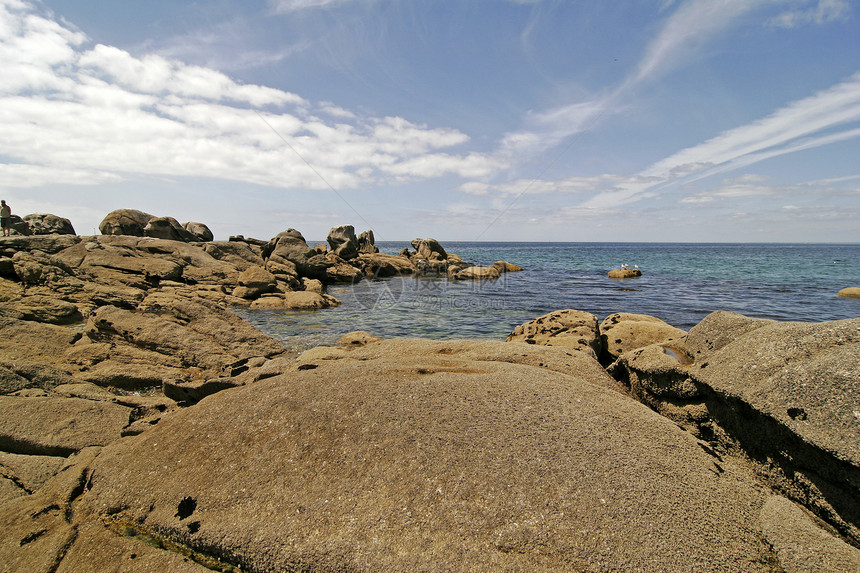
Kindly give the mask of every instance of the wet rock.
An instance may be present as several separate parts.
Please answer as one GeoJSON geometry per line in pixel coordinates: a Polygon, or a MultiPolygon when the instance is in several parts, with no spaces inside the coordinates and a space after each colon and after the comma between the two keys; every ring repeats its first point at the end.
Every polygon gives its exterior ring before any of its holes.
{"type": "Polygon", "coordinates": [[[515,272],[519,272],[524,270],[523,268],[517,265],[503,261],[496,261],[492,266],[498,269],[500,273],[515,272]]]}

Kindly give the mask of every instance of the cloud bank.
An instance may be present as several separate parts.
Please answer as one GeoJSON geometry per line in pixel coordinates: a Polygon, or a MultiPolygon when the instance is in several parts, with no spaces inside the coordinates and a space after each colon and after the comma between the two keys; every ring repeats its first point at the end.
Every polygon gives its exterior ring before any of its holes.
{"type": "Polygon", "coordinates": [[[370,184],[389,184],[454,174],[466,177],[484,177],[501,166],[497,160],[482,154],[447,151],[468,142],[468,137],[457,129],[427,127],[396,117],[362,117],[325,102],[314,104],[296,94],[259,85],[240,84],[219,71],[152,55],[137,57],[113,46],[90,45],[87,37],[27,1],[3,0],[0,4],[0,104],[0,127],[5,135],[0,141],[0,171],[7,186],[35,186],[49,183],[90,184],[144,177],[207,177],[285,188],[356,188],[370,184]]]}

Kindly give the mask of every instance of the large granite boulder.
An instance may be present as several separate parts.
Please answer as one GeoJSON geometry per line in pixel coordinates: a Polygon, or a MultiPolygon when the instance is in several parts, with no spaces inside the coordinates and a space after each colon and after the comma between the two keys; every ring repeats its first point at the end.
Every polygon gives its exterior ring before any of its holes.
{"type": "Polygon", "coordinates": [[[767,497],[741,466],[717,459],[687,433],[645,407],[600,385],[606,376],[596,361],[583,354],[517,344],[394,340],[377,342],[357,349],[321,349],[300,359],[292,372],[215,394],[192,408],[171,415],[150,430],[107,446],[90,467],[88,489],[77,503],[76,515],[89,515],[155,536],[156,540],[202,553],[245,571],[308,570],[333,571],[523,571],[620,570],[661,571],[775,571],[756,520],[767,497]],[[522,363],[533,349],[542,355],[533,365],[522,363]]]}
{"type": "Polygon", "coordinates": [[[668,345],[683,340],[687,333],[683,330],[672,326],[658,318],[648,315],[629,313],[614,313],[605,318],[600,327],[600,335],[604,349],[611,361],[624,353],[658,343],[664,342],[668,345]]]}
{"type": "Polygon", "coordinates": [[[263,294],[273,292],[277,287],[277,280],[275,276],[264,268],[256,266],[250,266],[240,274],[238,279],[239,285],[233,292],[234,296],[238,296],[244,298],[257,298],[263,294]]]}
{"type": "Polygon", "coordinates": [[[608,272],[608,277],[611,278],[620,279],[635,278],[640,277],[643,273],[638,269],[623,268],[619,269],[613,269],[608,272]]]}
{"type": "Polygon", "coordinates": [[[860,544],[860,416],[860,318],[812,324],[762,320],[722,311],[713,313],[691,329],[683,343],[657,344],[623,354],[610,369],[627,383],[632,395],[709,442],[722,451],[743,451],[770,485],[808,508],[845,535],[860,544]]]}
{"type": "Polygon", "coordinates": [[[325,256],[309,246],[300,232],[294,229],[290,229],[275,236],[263,249],[262,254],[265,259],[282,265],[290,263],[294,265],[299,275],[324,281],[327,279],[326,272],[331,263],[325,256]]]}
{"type": "Polygon", "coordinates": [[[23,219],[27,224],[32,235],[48,235],[52,234],[69,235],[76,235],[75,231],[69,219],[60,217],[52,214],[31,214],[25,216],[23,219]]]}
{"type": "Polygon", "coordinates": [[[155,216],[135,209],[120,209],[111,212],[103,219],[99,226],[99,230],[102,235],[127,235],[140,237],[144,236],[144,229],[149,222],[155,216]]]}
{"type": "Polygon", "coordinates": [[[455,272],[449,271],[451,278],[458,280],[492,280],[500,278],[501,272],[497,266],[490,266],[486,267],[478,266],[469,266],[460,270],[450,269],[455,272]]]}
{"type": "Polygon", "coordinates": [[[860,287],[847,287],[838,291],[838,296],[842,297],[855,298],[860,298],[860,287]]]}
{"type": "Polygon", "coordinates": [[[352,225],[342,225],[333,228],[328,232],[327,241],[333,253],[342,259],[347,260],[353,259],[359,255],[359,243],[352,225]]]}
{"type": "Polygon", "coordinates": [[[225,261],[236,267],[239,271],[243,271],[252,266],[257,266],[262,267],[266,266],[266,262],[262,257],[260,253],[260,248],[255,248],[246,242],[232,241],[225,242],[209,242],[203,246],[204,251],[215,259],[225,261]]]}
{"type": "Polygon", "coordinates": [[[425,239],[417,238],[411,242],[412,247],[416,250],[414,257],[418,258],[432,260],[445,260],[449,257],[446,251],[436,239],[429,238],[425,239]]]}
{"type": "Polygon", "coordinates": [[[171,217],[152,217],[143,228],[143,235],[149,237],[174,241],[191,242],[197,241],[198,237],[186,229],[175,219],[171,217]]]}
{"type": "Polygon", "coordinates": [[[507,342],[521,342],[538,345],[555,346],[581,351],[596,359],[601,354],[601,345],[597,317],[589,313],[570,309],[565,309],[549,313],[526,323],[517,326],[507,338],[507,342]]]}
{"type": "Polygon", "coordinates": [[[372,230],[368,230],[359,234],[357,238],[360,253],[374,254],[379,252],[379,248],[375,244],[375,238],[372,230]]]}
{"type": "Polygon", "coordinates": [[[396,276],[414,274],[415,268],[408,258],[382,253],[361,253],[355,263],[359,264],[363,272],[367,278],[374,279],[388,278],[396,276]]]}
{"type": "Polygon", "coordinates": [[[194,237],[196,241],[203,242],[209,242],[214,239],[214,235],[207,225],[199,222],[186,222],[181,226],[194,237]]]}

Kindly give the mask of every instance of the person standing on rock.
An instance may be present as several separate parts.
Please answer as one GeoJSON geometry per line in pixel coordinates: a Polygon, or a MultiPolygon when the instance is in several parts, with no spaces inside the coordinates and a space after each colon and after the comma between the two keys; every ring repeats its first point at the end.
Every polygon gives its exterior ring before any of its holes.
{"type": "Polygon", "coordinates": [[[0,227],[2,227],[2,232],[4,237],[10,236],[11,232],[12,225],[11,214],[11,210],[10,206],[6,204],[5,200],[0,200],[0,227]]]}

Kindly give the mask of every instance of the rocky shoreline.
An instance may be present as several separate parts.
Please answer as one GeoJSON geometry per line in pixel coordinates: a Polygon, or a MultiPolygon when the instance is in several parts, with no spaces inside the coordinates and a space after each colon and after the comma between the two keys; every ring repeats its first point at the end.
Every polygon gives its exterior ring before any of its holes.
{"type": "Polygon", "coordinates": [[[0,238],[0,570],[5,571],[487,571],[857,571],[860,558],[860,318],[814,324],[773,322],[717,311],[687,332],[648,316],[618,313],[603,319],[572,309],[555,311],[516,328],[506,341],[383,340],[366,333],[351,333],[335,347],[317,347],[297,356],[235,315],[229,308],[320,308],[338,304],[325,286],[417,272],[450,280],[488,280],[520,268],[503,261],[487,268],[470,265],[431,239],[417,239],[398,256],[379,253],[369,232],[356,235],[351,225],[332,228],[326,245],[311,246],[292,228],[266,242],[238,237],[217,243],[202,225],[126,211],[111,213],[98,236],[35,235],[0,238]]]}

